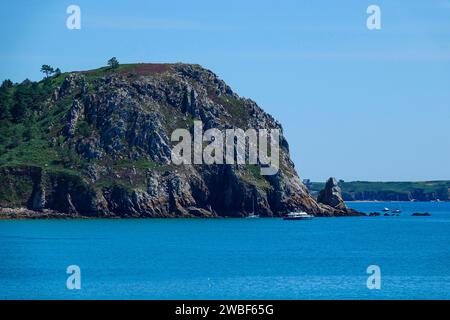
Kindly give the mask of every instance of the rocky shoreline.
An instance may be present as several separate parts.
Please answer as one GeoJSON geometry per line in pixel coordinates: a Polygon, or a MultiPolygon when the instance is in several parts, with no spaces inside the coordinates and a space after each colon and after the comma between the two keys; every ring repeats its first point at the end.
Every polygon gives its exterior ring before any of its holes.
{"type": "MultiPolygon", "coordinates": [[[[204,216],[174,216],[169,214],[165,216],[155,217],[142,216],[138,215],[124,216],[88,216],[76,214],[70,214],[49,210],[39,211],[35,211],[25,208],[0,208],[0,221],[3,220],[67,220],[80,219],[84,220],[103,219],[179,219],[228,219],[226,218],[235,219],[239,219],[246,218],[246,216],[228,216],[228,217],[216,215],[204,216]]],[[[366,216],[365,214],[354,211],[355,215],[329,216],[324,217],[338,217],[361,216],[366,216]]],[[[281,217],[273,217],[261,217],[264,218],[282,218],[281,217]]]]}
{"type": "Polygon", "coordinates": [[[64,213],[51,210],[36,211],[25,208],[0,208],[0,220],[13,220],[36,219],[61,219],[82,218],[86,218],[78,215],[69,215],[64,213]]]}

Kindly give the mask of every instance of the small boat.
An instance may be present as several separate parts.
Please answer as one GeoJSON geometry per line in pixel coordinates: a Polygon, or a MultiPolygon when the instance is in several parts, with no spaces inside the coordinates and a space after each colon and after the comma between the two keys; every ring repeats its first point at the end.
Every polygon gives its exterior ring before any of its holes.
{"type": "MultiPolygon", "coordinates": [[[[399,204],[396,209],[395,209],[391,211],[393,216],[399,216],[399,215],[402,211],[402,209],[401,204],[399,204]]],[[[397,196],[397,202],[399,202],[399,196],[397,196]]]]}
{"type": "Polygon", "coordinates": [[[311,219],[315,216],[309,214],[305,212],[292,212],[283,217],[284,220],[306,220],[311,219]]]}
{"type": "Polygon", "coordinates": [[[384,212],[389,212],[390,210],[390,209],[386,207],[381,210],[384,212]]]}

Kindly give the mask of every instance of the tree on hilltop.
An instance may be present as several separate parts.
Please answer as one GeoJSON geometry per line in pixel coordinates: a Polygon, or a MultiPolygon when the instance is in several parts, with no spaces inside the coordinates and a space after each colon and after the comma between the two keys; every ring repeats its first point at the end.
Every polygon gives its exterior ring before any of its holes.
{"type": "Polygon", "coordinates": [[[109,59],[107,63],[110,68],[115,69],[119,66],[119,63],[116,57],[111,57],[113,58],[109,59]]]}
{"type": "Polygon", "coordinates": [[[40,71],[44,73],[46,75],[46,79],[47,78],[56,71],[49,65],[44,64],[44,66],[43,64],[40,71]]]}

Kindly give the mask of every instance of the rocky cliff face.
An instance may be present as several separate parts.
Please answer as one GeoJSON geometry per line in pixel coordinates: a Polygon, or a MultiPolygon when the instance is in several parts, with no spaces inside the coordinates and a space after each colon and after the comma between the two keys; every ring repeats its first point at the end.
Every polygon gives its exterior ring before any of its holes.
{"type": "Polygon", "coordinates": [[[289,155],[289,146],[282,134],[281,125],[251,100],[240,97],[212,72],[197,65],[175,64],[140,64],[120,66],[117,70],[105,69],[64,74],[54,81],[53,94],[41,100],[37,120],[41,125],[40,137],[30,142],[41,141],[44,160],[32,162],[16,159],[12,162],[4,161],[1,167],[0,207],[27,207],[36,211],[48,209],[73,215],[96,216],[128,216],[151,217],[186,216],[244,216],[254,211],[263,216],[279,216],[292,211],[303,210],[316,215],[346,215],[352,213],[345,208],[316,203],[299,179],[289,155]],[[205,130],[211,128],[224,129],[231,128],[280,129],[280,169],[276,175],[261,176],[257,165],[175,165],[171,163],[171,133],[178,128],[192,130],[193,120],[201,120],[205,130]]]}

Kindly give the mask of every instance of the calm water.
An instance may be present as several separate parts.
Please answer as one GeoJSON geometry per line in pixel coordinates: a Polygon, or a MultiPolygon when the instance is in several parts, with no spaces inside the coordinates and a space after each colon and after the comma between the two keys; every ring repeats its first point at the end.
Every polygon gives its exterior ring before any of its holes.
{"type": "MultiPolygon", "coordinates": [[[[0,298],[13,299],[29,298],[98,299],[214,299],[400,299],[450,299],[450,203],[401,203],[402,217],[318,218],[308,221],[285,221],[281,219],[198,219],[24,221],[0,221],[0,298]],[[66,267],[73,264],[81,266],[82,289],[78,291],[69,291],[66,287],[66,267]],[[369,290],[366,286],[366,267],[373,264],[381,267],[381,290],[369,290]],[[410,217],[412,211],[430,211],[432,217],[410,217]]],[[[393,208],[399,204],[383,203],[351,203],[352,207],[367,212],[378,210],[385,206],[393,208]]]]}

